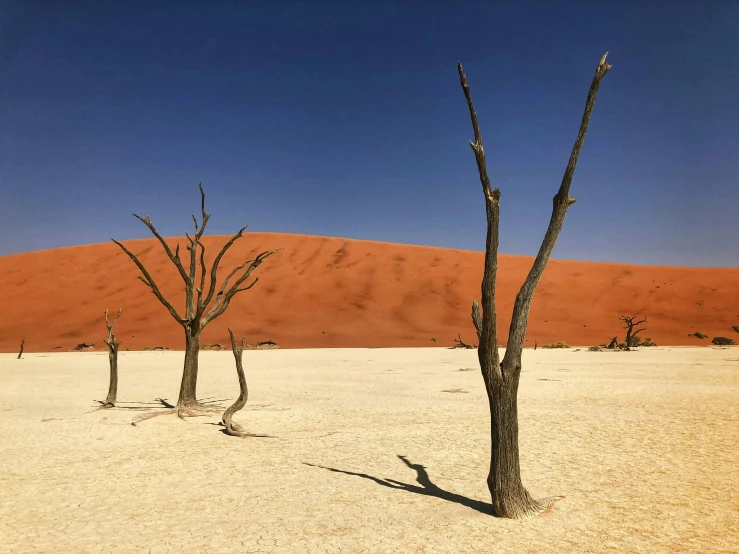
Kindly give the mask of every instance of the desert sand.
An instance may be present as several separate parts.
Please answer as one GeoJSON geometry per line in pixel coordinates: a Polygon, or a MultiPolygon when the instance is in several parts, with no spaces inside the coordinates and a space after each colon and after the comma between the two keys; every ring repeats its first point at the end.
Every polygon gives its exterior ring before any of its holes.
{"type": "MultiPolygon", "coordinates": [[[[246,408],[234,417],[251,432],[268,437],[231,438],[220,431],[218,414],[181,421],[170,414],[132,426],[130,422],[159,397],[175,401],[182,361],[182,352],[121,352],[118,409],[92,411],[107,389],[107,357],[102,353],[61,353],[0,356],[0,552],[263,552],[346,553],[515,552],[714,553],[739,551],[739,467],[736,462],[739,437],[739,347],[713,348],[654,348],[633,352],[595,352],[568,350],[526,350],[519,396],[521,461],[523,482],[535,496],[564,496],[548,513],[523,523],[490,517],[486,482],[489,453],[489,419],[482,379],[476,367],[476,351],[433,348],[401,349],[331,349],[246,351],[243,358],[251,394],[246,408]]],[[[204,352],[201,356],[200,397],[227,406],[239,393],[231,352],[204,352]]]]}
{"type": "MultiPolygon", "coordinates": [[[[248,333],[250,342],[274,340],[283,348],[449,346],[459,332],[465,342],[474,342],[474,330],[469,316],[472,299],[479,298],[484,253],[478,252],[311,236],[247,232],[223,260],[221,278],[237,265],[261,251],[284,247],[284,251],[266,261],[257,271],[261,281],[252,290],[238,295],[225,314],[204,331],[203,342],[228,344],[227,325],[238,334],[248,333]]],[[[739,270],[643,266],[551,260],[535,295],[528,328],[526,347],[561,341],[574,346],[601,344],[617,333],[623,341],[624,334],[617,317],[637,312],[648,316],[647,332],[641,334],[659,345],[710,345],[710,336],[739,337],[730,327],[739,324],[739,270]],[[709,336],[705,341],[689,335],[697,330],[709,336]]],[[[68,351],[83,341],[103,350],[103,310],[125,310],[116,330],[124,351],[160,346],[175,349],[184,349],[183,331],[137,277],[138,269],[113,243],[105,243],[0,257],[0,352],[16,352],[22,338],[26,337],[26,352],[68,351]]],[[[156,239],[124,241],[145,263],[168,298],[180,309],[184,304],[184,284],[156,239]]],[[[498,285],[498,328],[501,345],[506,343],[514,298],[532,263],[531,257],[501,255],[498,285]]],[[[209,261],[227,240],[225,236],[212,236],[204,238],[209,261]]],[[[171,239],[172,245],[179,240],[184,253],[185,238],[171,239]]]]}

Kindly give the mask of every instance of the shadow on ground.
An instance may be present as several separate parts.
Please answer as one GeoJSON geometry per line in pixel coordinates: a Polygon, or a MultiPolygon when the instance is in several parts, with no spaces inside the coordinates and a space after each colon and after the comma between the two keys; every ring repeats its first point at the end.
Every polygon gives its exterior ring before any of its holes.
{"type": "Polygon", "coordinates": [[[442,489],[432,482],[424,466],[420,464],[414,464],[409,461],[406,456],[398,455],[398,458],[417,474],[416,480],[420,486],[405,483],[391,479],[382,479],[366,474],[347,471],[304,462],[304,464],[313,467],[317,467],[338,473],[355,476],[370,480],[378,484],[386,487],[405,491],[426,496],[431,496],[462,505],[487,515],[493,515],[491,504],[476,500],[442,489]]]}

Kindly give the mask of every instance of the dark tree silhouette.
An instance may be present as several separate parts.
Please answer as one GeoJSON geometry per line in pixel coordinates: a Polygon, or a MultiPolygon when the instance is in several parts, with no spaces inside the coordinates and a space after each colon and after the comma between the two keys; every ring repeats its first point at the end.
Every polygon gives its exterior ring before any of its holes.
{"type": "Polygon", "coordinates": [[[638,346],[638,333],[647,329],[645,328],[635,328],[647,321],[646,315],[642,320],[637,320],[637,314],[630,316],[622,315],[619,319],[622,323],[626,331],[625,346],[627,350],[631,347],[638,346]]]}
{"type": "Polygon", "coordinates": [[[201,183],[199,187],[201,195],[201,225],[193,214],[195,232],[193,236],[186,234],[189,244],[186,248],[190,253],[189,267],[186,271],[179,254],[179,243],[174,252],[153,225],[148,215],[141,217],[136,214],[132,214],[145,224],[161,244],[167,256],[177,269],[185,284],[186,299],[184,316],[165,298],[151,275],[135,254],[118,241],[112,239],[136,265],[143,275],[138,277],[165,307],[185,332],[185,351],[184,366],[179,396],[176,407],[179,415],[192,415],[193,411],[205,409],[197,402],[196,393],[201,332],[212,321],[223,314],[236,294],[251,289],[258,281],[258,277],[244,286],[254,270],[265,260],[281,250],[261,252],[255,259],[246,261],[232,270],[227,276],[216,295],[217,273],[221,260],[236,240],[240,239],[248,226],[242,227],[222,248],[216,257],[210,270],[208,287],[206,287],[207,270],[204,256],[205,248],[201,240],[210,216],[205,211],[205,194],[201,183]]]}
{"type": "Polygon", "coordinates": [[[18,353],[17,359],[21,359],[24,351],[25,338],[23,338],[21,343],[20,348],[19,355],[18,353]]]}
{"type": "Polygon", "coordinates": [[[611,67],[606,61],[607,52],[598,63],[589,91],[580,127],[559,190],[553,199],[553,209],[549,225],[534,263],[515,300],[506,351],[503,360],[499,359],[497,334],[495,296],[498,264],[497,259],[499,240],[500,190],[492,188],[487,171],[485,154],[477,117],[462,64],[458,64],[460,81],[467,103],[474,133],[474,142],[469,142],[474,153],[485,200],[487,224],[486,252],[482,285],[482,315],[477,304],[473,302],[473,319],[479,339],[478,356],[489,402],[491,418],[491,457],[489,473],[487,481],[495,515],[509,518],[522,518],[535,515],[547,509],[558,497],[536,500],[532,498],[522,484],[520,474],[518,436],[517,397],[521,368],[521,358],[529,312],[535,290],[541,278],[563,224],[567,209],[577,200],[568,194],[601,80],[611,67]]]}

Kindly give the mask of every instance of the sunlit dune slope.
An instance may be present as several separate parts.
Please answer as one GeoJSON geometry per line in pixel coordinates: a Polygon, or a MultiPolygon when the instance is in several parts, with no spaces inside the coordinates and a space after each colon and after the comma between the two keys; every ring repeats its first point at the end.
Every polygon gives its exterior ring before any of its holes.
{"type": "MultiPolygon", "coordinates": [[[[254,289],[238,294],[225,314],[213,322],[203,333],[203,342],[228,344],[227,325],[238,335],[246,333],[250,343],[272,339],[284,348],[349,347],[449,346],[459,332],[465,342],[477,342],[469,315],[472,298],[479,298],[484,253],[335,238],[267,233],[248,233],[233,246],[222,262],[221,279],[235,266],[263,250],[284,248],[256,270],[260,280],[254,289]]],[[[105,243],[0,257],[0,352],[14,352],[25,336],[27,352],[71,349],[84,341],[103,349],[104,309],[124,311],[116,330],[124,350],[161,346],[179,350],[184,347],[183,330],[137,277],[138,269],[113,243],[105,243]]],[[[648,316],[647,331],[641,335],[661,345],[698,345],[711,343],[688,335],[696,330],[712,336],[739,337],[730,327],[739,324],[739,269],[661,267],[551,260],[535,295],[529,323],[526,346],[564,341],[571,345],[596,345],[617,334],[623,339],[618,316],[637,312],[648,316]]],[[[124,242],[149,269],[163,293],[184,313],[184,284],[155,238],[124,242]]],[[[501,345],[506,341],[514,297],[532,263],[531,257],[500,255],[498,293],[498,325],[501,345]]],[[[228,237],[212,236],[204,238],[208,265],[228,237]]],[[[185,239],[171,238],[171,245],[179,240],[186,256],[185,239]]]]}

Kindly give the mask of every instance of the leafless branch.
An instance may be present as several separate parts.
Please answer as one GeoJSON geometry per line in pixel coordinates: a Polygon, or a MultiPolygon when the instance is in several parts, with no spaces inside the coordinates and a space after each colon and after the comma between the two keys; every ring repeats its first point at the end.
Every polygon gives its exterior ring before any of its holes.
{"type": "MultiPolygon", "coordinates": [[[[217,271],[222,258],[234,243],[237,240],[243,236],[243,232],[248,228],[248,224],[239,230],[222,248],[216,257],[212,266],[210,276],[210,283],[208,293],[206,297],[198,307],[197,317],[201,317],[212,300],[215,290],[217,282],[217,271]]],[[[237,268],[231,275],[237,271],[237,268]]],[[[240,267],[246,266],[245,264],[240,267]]]]}
{"type": "Polygon", "coordinates": [[[526,279],[516,297],[510,328],[508,343],[502,366],[503,376],[507,379],[506,372],[520,370],[520,363],[531,304],[535,290],[541,278],[562,227],[567,210],[576,200],[568,194],[585,137],[601,80],[611,67],[606,61],[607,51],[597,66],[592,80],[579,130],[559,189],[553,200],[552,215],[538,254],[526,279]]]}
{"type": "Polygon", "coordinates": [[[153,225],[148,214],[146,214],[144,218],[136,214],[132,215],[144,223],[159,241],[163,247],[167,255],[177,268],[184,281],[188,283],[188,276],[183,266],[179,257],[179,245],[177,246],[176,251],[178,255],[173,254],[169,246],[153,225]]]}
{"type": "Polygon", "coordinates": [[[475,327],[478,339],[480,341],[482,333],[482,320],[480,311],[480,307],[477,300],[473,300],[472,309],[472,317],[473,323],[475,327]]]}
{"type": "Polygon", "coordinates": [[[18,353],[17,359],[21,359],[24,351],[25,338],[23,338],[21,343],[20,348],[19,355],[18,353]]]}
{"type": "Polygon", "coordinates": [[[498,261],[500,206],[500,189],[492,189],[487,171],[485,154],[481,134],[468,83],[462,64],[458,62],[458,72],[470,115],[475,141],[470,141],[470,145],[474,153],[486,204],[487,233],[486,240],[486,250],[481,299],[482,305],[482,313],[479,324],[479,356],[481,363],[481,368],[486,387],[490,390],[495,376],[501,378],[501,373],[499,361],[497,331],[497,320],[495,300],[498,261]],[[488,356],[488,349],[492,349],[491,356],[488,356]]]}
{"type": "Polygon", "coordinates": [[[182,325],[186,324],[186,320],[180,316],[171,304],[162,294],[159,288],[148,271],[135,255],[122,244],[114,239],[110,239],[123,250],[136,265],[143,275],[138,277],[146,286],[150,288],[159,301],[165,306],[176,321],[182,325]]]}
{"type": "MultiPolygon", "coordinates": [[[[239,292],[243,290],[247,290],[256,283],[256,281],[250,285],[240,289],[239,286],[250,277],[251,273],[265,260],[269,257],[281,251],[282,249],[277,250],[262,252],[253,260],[241,276],[226,290],[226,287],[231,277],[246,266],[247,262],[239,266],[231,272],[224,282],[218,294],[216,301],[211,309],[206,316],[202,319],[201,327],[203,328],[210,322],[222,314],[227,308],[233,297],[239,292]]],[[[213,273],[211,277],[213,280],[213,273]]]]}

